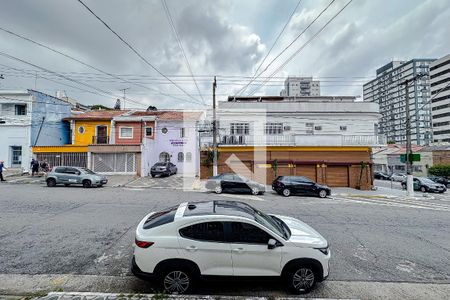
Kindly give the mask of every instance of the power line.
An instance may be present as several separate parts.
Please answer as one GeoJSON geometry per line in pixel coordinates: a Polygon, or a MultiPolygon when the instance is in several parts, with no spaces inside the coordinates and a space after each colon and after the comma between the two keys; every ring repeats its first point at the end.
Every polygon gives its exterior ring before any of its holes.
{"type": "MultiPolygon", "coordinates": [[[[286,46],[282,51],[278,53],[278,55],[269,62],[266,66],[254,79],[258,78],[262,74],[273,64],[275,60],[276,60],[290,48],[307,30],[319,19],[322,15],[336,0],[331,0],[331,2],[316,16],[314,20],[313,20],[295,37],[293,41],[286,46]]],[[[244,91],[251,83],[255,80],[250,80],[250,81],[246,87],[245,85],[244,91]]]]}
{"type": "Polygon", "coordinates": [[[198,101],[198,100],[188,93],[181,87],[164,74],[144,57],[129,43],[123,38],[115,31],[103,20],[88,7],[83,1],[79,0],[77,1],[84,6],[93,16],[97,19],[120,40],[133,52],[144,62],[159,74],[165,78],[169,81],[181,91],[185,94],[191,98],[196,101],[198,101]]]}
{"type": "MultiPolygon", "coordinates": [[[[268,52],[267,52],[265,56],[258,66],[254,73],[252,77],[252,81],[258,73],[259,70],[262,66],[273,49],[276,44],[283,33],[287,26],[290,22],[293,16],[297,10],[302,1],[303,0],[299,0],[297,3],[297,4],[292,12],[289,17],[287,21],[284,25],[282,29],[279,33],[268,52]]],[[[245,85],[240,91],[238,91],[237,95],[241,95],[245,90],[248,86],[249,85],[245,85]]]]}
{"type": "MultiPolygon", "coordinates": [[[[154,91],[162,95],[168,96],[168,95],[158,90],[145,86],[141,84],[132,82],[126,79],[120,77],[114,74],[103,70],[85,62],[72,56],[41,43],[19,34],[11,31],[7,29],[0,27],[0,30],[14,36],[44,48],[72,60],[92,69],[114,78],[118,79],[124,82],[132,84],[149,90],[154,91]]],[[[178,100],[192,102],[187,100],[180,98],[175,98],[178,100]]],[[[141,105],[146,105],[145,103],[141,105]]]]}
{"type": "Polygon", "coordinates": [[[173,31],[178,44],[185,59],[186,64],[189,72],[195,85],[198,92],[202,100],[203,104],[206,104],[198,85],[195,77],[194,76],[187,56],[180,38],[178,32],[174,23],[167,4],[165,0],[161,0],[166,16],[173,31]]]}
{"type": "MultiPolygon", "coordinates": [[[[318,30],[315,34],[298,49],[280,66],[273,72],[271,74],[268,78],[270,79],[271,77],[277,73],[285,66],[299,53],[312,41],[334,20],[338,15],[344,11],[353,0],[351,0],[343,7],[318,30]]],[[[251,95],[252,95],[269,81],[266,78],[265,82],[260,85],[253,90],[250,94],[251,95]]]]}

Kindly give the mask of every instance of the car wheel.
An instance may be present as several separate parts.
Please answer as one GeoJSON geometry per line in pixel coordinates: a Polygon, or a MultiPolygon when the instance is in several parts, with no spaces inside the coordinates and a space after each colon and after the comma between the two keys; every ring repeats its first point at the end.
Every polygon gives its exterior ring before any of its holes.
{"type": "Polygon", "coordinates": [[[251,189],[251,193],[254,195],[258,195],[260,192],[258,188],[256,187],[254,187],[251,189]]]}
{"type": "Polygon", "coordinates": [[[318,194],[320,198],[326,198],[327,197],[327,193],[326,190],[322,190],[324,189],[320,190],[318,194]]]}
{"type": "Polygon", "coordinates": [[[283,196],[288,197],[291,195],[291,191],[287,188],[284,188],[282,192],[283,196]]]}
{"type": "Polygon", "coordinates": [[[183,294],[187,292],[192,286],[193,281],[193,277],[189,271],[182,269],[172,269],[165,272],[162,277],[162,286],[167,293],[172,294],[183,294]]]}
{"type": "Polygon", "coordinates": [[[427,188],[424,186],[423,186],[420,188],[421,192],[425,192],[423,193],[427,192],[427,188]]]}
{"type": "Polygon", "coordinates": [[[219,185],[215,187],[214,192],[217,194],[221,194],[222,192],[223,191],[221,186],[219,185]]]}
{"type": "Polygon", "coordinates": [[[153,179],[156,175],[155,174],[151,174],[151,176],[153,179]]]}
{"type": "Polygon", "coordinates": [[[84,180],[82,183],[84,188],[90,188],[91,186],[91,181],[89,180],[84,180]]]}
{"type": "Polygon", "coordinates": [[[287,277],[287,281],[289,289],[295,294],[302,294],[307,293],[312,290],[315,285],[316,281],[316,275],[313,269],[309,266],[300,266],[295,268],[291,271],[287,277]]]}
{"type": "Polygon", "coordinates": [[[47,186],[50,187],[55,187],[56,185],[56,180],[52,178],[51,178],[47,180],[47,186]]]}

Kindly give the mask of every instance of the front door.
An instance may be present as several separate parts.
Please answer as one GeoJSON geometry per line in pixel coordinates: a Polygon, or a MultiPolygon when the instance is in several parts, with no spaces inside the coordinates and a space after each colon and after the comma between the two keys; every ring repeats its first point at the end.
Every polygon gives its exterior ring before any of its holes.
{"type": "Polygon", "coordinates": [[[11,146],[11,167],[14,168],[20,168],[22,165],[22,147],[20,146],[11,146]]]}
{"type": "Polygon", "coordinates": [[[108,130],[107,126],[101,125],[102,126],[97,126],[97,144],[107,144],[108,142],[108,130]]]}
{"type": "Polygon", "coordinates": [[[231,243],[231,251],[233,267],[233,275],[238,276],[279,276],[281,273],[281,262],[282,254],[281,247],[277,247],[273,249],[268,249],[268,241],[273,237],[265,231],[251,224],[243,222],[227,222],[226,225],[232,227],[229,229],[230,235],[229,239],[231,243]]]}
{"type": "Polygon", "coordinates": [[[181,228],[179,231],[179,241],[181,257],[185,258],[194,262],[199,266],[202,275],[232,275],[233,273],[230,244],[226,243],[225,237],[224,224],[223,222],[203,222],[181,228]]]}

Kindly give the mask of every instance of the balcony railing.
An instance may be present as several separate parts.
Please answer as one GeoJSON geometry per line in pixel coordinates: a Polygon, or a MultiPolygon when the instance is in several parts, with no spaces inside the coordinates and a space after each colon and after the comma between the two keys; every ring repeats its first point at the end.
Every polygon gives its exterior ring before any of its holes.
{"type": "Polygon", "coordinates": [[[386,138],[382,135],[355,135],[311,134],[298,134],[294,135],[269,135],[263,136],[241,135],[227,135],[222,137],[219,142],[220,145],[232,145],[255,146],[381,146],[386,145],[386,138]]]}
{"type": "Polygon", "coordinates": [[[108,144],[109,142],[109,136],[93,136],[92,139],[92,144],[108,144]]]}

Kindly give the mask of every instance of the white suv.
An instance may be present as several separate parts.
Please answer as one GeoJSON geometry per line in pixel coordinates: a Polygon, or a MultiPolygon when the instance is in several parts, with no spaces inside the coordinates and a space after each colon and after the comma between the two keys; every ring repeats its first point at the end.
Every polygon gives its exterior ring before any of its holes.
{"type": "Polygon", "coordinates": [[[270,276],[281,277],[293,293],[305,293],[311,290],[315,284],[327,278],[329,273],[330,250],[327,241],[311,227],[300,221],[290,217],[265,214],[245,203],[232,201],[210,201],[185,203],[162,211],[149,213],[139,224],[136,231],[132,269],[133,274],[142,279],[155,279],[169,293],[185,293],[192,290],[193,285],[200,276],[270,276]]]}

